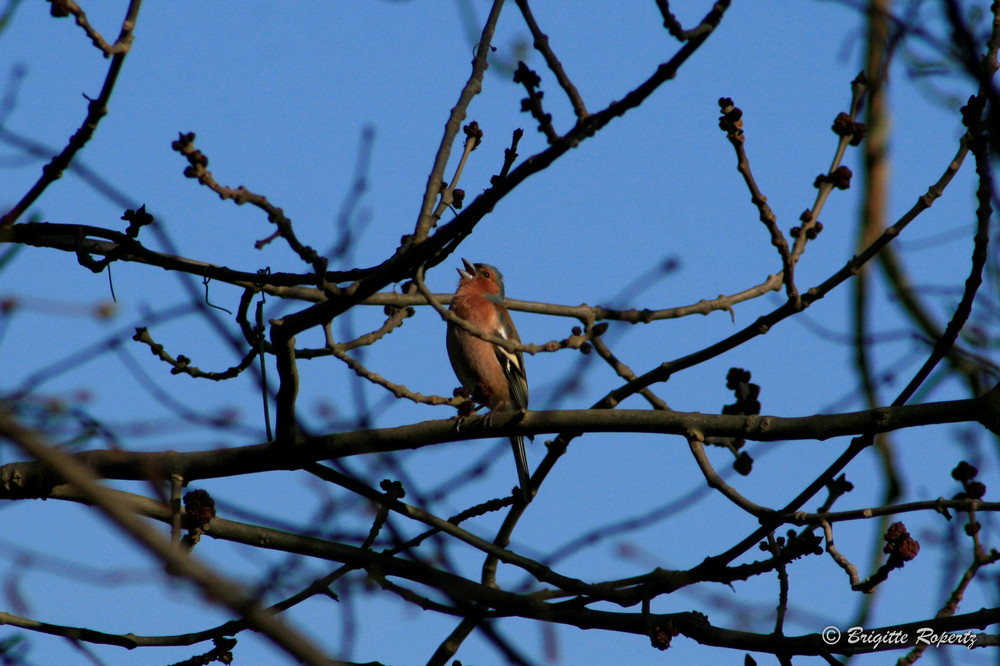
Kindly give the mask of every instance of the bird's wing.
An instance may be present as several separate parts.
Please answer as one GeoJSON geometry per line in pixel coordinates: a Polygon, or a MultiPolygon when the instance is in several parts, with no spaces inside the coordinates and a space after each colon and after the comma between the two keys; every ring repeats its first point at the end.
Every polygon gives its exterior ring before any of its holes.
{"type": "MultiPolygon", "coordinates": [[[[528,405],[528,387],[522,351],[511,352],[498,345],[494,345],[494,350],[508,384],[514,409],[526,409],[528,405]]],[[[521,342],[518,334],[509,315],[505,309],[498,308],[499,321],[496,333],[501,339],[521,342]]]]}

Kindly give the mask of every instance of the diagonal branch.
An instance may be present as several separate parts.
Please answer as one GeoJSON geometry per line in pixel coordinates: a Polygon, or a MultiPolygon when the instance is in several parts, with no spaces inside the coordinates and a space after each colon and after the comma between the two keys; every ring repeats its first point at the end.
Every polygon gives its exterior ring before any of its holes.
{"type": "Polygon", "coordinates": [[[664,20],[664,26],[673,37],[679,41],[687,41],[701,36],[712,30],[717,26],[725,7],[728,3],[717,3],[710,14],[694,28],[686,31],[670,10],[668,0],[655,0],[664,20]]]}
{"type": "Polygon", "coordinates": [[[534,40],[534,46],[543,56],[548,66],[567,95],[573,107],[577,118],[582,120],[589,115],[583,100],[578,91],[566,74],[561,63],[552,50],[547,35],[541,31],[528,4],[528,0],[516,0],[534,40]]]}
{"type": "Polygon", "coordinates": [[[127,32],[123,30],[114,44],[108,44],[104,38],[90,23],[84,11],[75,0],[50,0],[52,3],[51,14],[56,17],[74,16],[76,24],[83,29],[95,47],[99,49],[104,53],[105,57],[127,53],[130,49],[133,38],[131,31],[127,32]]]}
{"type": "Polygon", "coordinates": [[[101,119],[108,113],[108,104],[130,44],[140,5],[142,0],[131,0],[117,43],[125,44],[126,48],[114,55],[99,96],[88,103],[88,111],[83,123],[63,150],[44,166],[41,177],[13,208],[0,217],[0,230],[10,228],[25,211],[32,205],[51,183],[60,178],[76,154],[93,136],[101,119]]]}
{"type": "MultiPolygon", "coordinates": [[[[753,338],[767,333],[771,327],[799,311],[790,302],[786,302],[742,330],[701,350],[675,360],[666,362],[623,386],[610,392],[599,404],[612,407],[639,390],[658,382],[665,381],[674,373],[715,357],[753,338]]],[[[808,306],[821,299],[827,294],[853,276],[885,246],[898,236],[905,227],[939,197],[958,171],[968,151],[968,138],[966,134],[960,141],[959,150],[940,178],[906,213],[860,253],[852,258],[839,270],[822,283],[809,289],[802,297],[803,305],[808,306]]]]}
{"type": "Polygon", "coordinates": [[[751,201],[758,210],[759,218],[771,236],[771,243],[778,251],[782,264],[782,274],[788,299],[798,305],[801,299],[794,282],[794,262],[790,253],[788,243],[777,224],[777,217],[767,202],[767,198],[760,190],[753,175],[745,149],[745,135],[743,129],[742,111],[736,107],[731,99],[722,97],[719,101],[721,111],[720,126],[725,132],[737,155],[737,170],[743,177],[751,196],[751,201]]]}
{"type": "MultiPolygon", "coordinates": [[[[422,242],[406,242],[391,259],[370,271],[365,271],[365,277],[349,287],[340,295],[284,318],[284,328],[280,337],[291,337],[308,328],[321,325],[370,297],[388,285],[411,277],[422,266],[429,268],[443,261],[473,230],[478,223],[499,201],[528,177],[545,169],[557,159],[614,120],[640,105],[665,82],[673,78],[679,69],[711,35],[710,31],[684,44],[672,58],[661,64],[647,80],[599,113],[593,114],[548,148],[524,161],[505,178],[478,196],[461,213],[430,236],[420,236],[420,226],[414,238],[422,242]]],[[[709,16],[719,18],[729,5],[729,0],[719,0],[709,16]]],[[[435,168],[437,186],[432,192],[439,192],[444,165],[435,168]]],[[[435,194],[428,199],[425,193],[425,208],[428,221],[435,194]]],[[[492,37],[492,27],[488,31],[492,37]]]]}
{"type": "Polygon", "coordinates": [[[312,266],[315,272],[314,281],[321,290],[337,292],[336,285],[327,284],[326,277],[328,260],[317,252],[314,248],[301,242],[293,230],[291,221],[280,207],[274,205],[265,196],[251,191],[242,185],[236,188],[227,187],[217,182],[211,172],[207,170],[208,158],[194,146],[195,133],[179,133],[179,138],[172,143],[172,148],[186,158],[190,165],[184,169],[185,176],[197,179],[199,183],[207,187],[224,200],[231,200],[240,206],[249,203],[266,213],[269,221],[277,227],[277,231],[268,238],[255,243],[255,248],[260,249],[278,236],[282,237],[302,261],[312,266]]]}
{"type": "Polygon", "coordinates": [[[486,70],[489,66],[488,59],[496,26],[504,0],[494,0],[491,10],[481,34],[473,64],[472,72],[461,92],[458,101],[451,111],[445,127],[445,132],[437,151],[424,194],[421,209],[412,240],[417,243],[424,242],[434,225],[433,211],[435,200],[443,188],[443,176],[451,151],[452,145],[466,116],[466,111],[474,96],[482,91],[482,83],[486,70]]]}
{"type": "MultiPolygon", "coordinates": [[[[37,460],[59,478],[73,485],[86,501],[100,509],[108,519],[157,559],[164,563],[168,570],[182,576],[201,589],[206,596],[246,617],[250,625],[264,634],[280,648],[305,663],[320,666],[328,663],[327,657],[306,638],[260,607],[254,597],[221,575],[172,545],[169,540],[118,501],[113,491],[100,485],[92,472],[71,456],[51,446],[36,433],[15,422],[4,412],[0,412],[0,436],[10,441],[37,460]]],[[[164,506],[166,517],[170,521],[170,509],[164,506]]]]}

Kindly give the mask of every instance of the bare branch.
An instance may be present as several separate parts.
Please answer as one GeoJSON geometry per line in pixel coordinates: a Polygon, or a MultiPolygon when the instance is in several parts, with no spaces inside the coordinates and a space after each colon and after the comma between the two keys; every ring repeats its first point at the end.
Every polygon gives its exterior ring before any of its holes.
{"type": "Polygon", "coordinates": [[[466,116],[466,111],[474,96],[481,92],[484,74],[489,65],[488,59],[496,26],[504,0],[495,0],[484,26],[473,62],[472,72],[461,92],[457,103],[452,109],[445,127],[445,132],[437,151],[424,194],[421,209],[412,240],[417,243],[424,242],[435,223],[432,213],[434,202],[443,188],[443,176],[453,143],[466,116]]]}
{"type": "Polygon", "coordinates": [[[197,367],[191,365],[191,359],[183,355],[179,355],[175,358],[165,351],[163,345],[156,343],[145,327],[138,327],[132,339],[148,346],[153,354],[172,367],[171,374],[186,374],[192,377],[208,379],[215,381],[222,381],[236,377],[250,366],[258,355],[258,350],[254,349],[249,350],[239,364],[221,372],[204,371],[197,367]]]}
{"type": "Polygon", "coordinates": [[[788,297],[796,306],[800,304],[800,297],[794,282],[794,265],[787,242],[777,225],[777,218],[767,202],[767,198],[760,190],[753,176],[745,150],[745,135],[743,129],[742,111],[734,106],[733,101],[728,98],[723,98],[718,101],[721,109],[720,127],[727,133],[727,137],[737,153],[737,169],[743,177],[751,195],[751,200],[758,210],[760,219],[770,233],[772,245],[777,249],[782,263],[782,275],[788,297]]]}
{"type": "Polygon", "coordinates": [[[91,40],[94,46],[102,51],[106,57],[127,53],[130,49],[133,38],[132,32],[123,30],[114,44],[108,44],[100,33],[90,24],[84,11],[75,0],[52,0],[51,14],[57,17],[74,16],[76,24],[82,28],[91,40]]]}
{"type": "Polygon", "coordinates": [[[78,152],[92,137],[100,121],[108,112],[108,104],[130,44],[140,5],[142,0],[131,0],[116,44],[122,44],[123,48],[114,54],[101,91],[97,98],[89,101],[87,114],[82,124],[62,151],[43,167],[42,175],[32,187],[15,206],[0,217],[0,230],[9,229],[52,183],[60,177],[78,152]]]}
{"type": "Polygon", "coordinates": [[[270,222],[276,225],[278,231],[265,241],[259,241],[254,245],[258,250],[278,236],[283,237],[292,250],[306,263],[313,267],[319,288],[325,291],[332,289],[336,294],[336,286],[327,283],[326,276],[328,260],[311,247],[302,243],[293,231],[291,220],[286,217],[282,209],[270,203],[265,196],[254,193],[243,186],[232,188],[220,185],[207,169],[208,159],[202,152],[194,147],[195,133],[180,133],[179,139],[173,142],[172,148],[187,158],[189,165],[185,170],[185,176],[197,179],[199,183],[214,191],[223,200],[233,200],[238,206],[248,203],[258,208],[266,213],[270,222]]]}
{"type": "MultiPolygon", "coordinates": [[[[286,451],[266,443],[220,450],[148,452],[101,450],[88,451],[72,455],[101,477],[128,480],[169,479],[172,474],[180,474],[189,481],[284,469],[296,464],[370,453],[409,450],[444,442],[558,432],[635,432],[668,434],[686,437],[691,431],[718,437],[737,437],[754,441],[821,440],[861,433],[883,432],[932,424],[976,422],[1000,431],[1000,386],[978,398],[882,408],[850,413],[793,417],[726,415],[650,410],[596,409],[529,412],[507,416],[497,414],[491,419],[469,419],[457,433],[451,420],[430,421],[405,426],[337,433],[303,438],[296,445],[294,461],[286,451]]],[[[42,466],[27,462],[15,462],[0,466],[0,499],[36,498],[44,496],[58,481],[42,466]]],[[[784,509],[788,514],[797,509],[784,509]]]]}
{"type": "MultiPolygon", "coordinates": [[[[92,472],[68,455],[50,446],[33,432],[12,421],[5,412],[0,411],[0,435],[13,443],[38,460],[58,477],[76,487],[87,501],[100,509],[115,525],[178,575],[183,576],[202,590],[208,597],[246,617],[252,626],[263,633],[280,648],[305,663],[319,666],[327,664],[327,659],[311,642],[259,607],[255,600],[239,587],[171,545],[169,541],[116,500],[113,492],[100,485],[92,472]]],[[[169,521],[170,511],[166,507],[165,512],[169,521]]]]}
{"type": "Polygon", "coordinates": [[[516,0],[534,40],[534,46],[544,57],[548,66],[565,92],[571,103],[578,119],[586,118],[589,114],[578,91],[566,74],[561,63],[555,55],[550,46],[548,36],[541,31],[531,11],[527,0],[516,0]]]}

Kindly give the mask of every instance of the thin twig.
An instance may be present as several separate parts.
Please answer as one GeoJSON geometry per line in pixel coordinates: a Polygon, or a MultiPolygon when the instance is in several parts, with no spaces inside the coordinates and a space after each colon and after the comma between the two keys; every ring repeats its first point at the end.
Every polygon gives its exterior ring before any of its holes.
{"type": "Polygon", "coordinates": [[[830,524],[827,520],[821,520],[820,524],[824,532],[826,545],[826,551],[830,554],[832,558],[848,575],[852,588],[860,583],[860,577],[857,568],[843,555],[836,549],[834,542],[832,528],[830,524]]]}
{"type": "MultiPolygon", "coordinates": [[[[698,37],[712,30],[717,23],[718,19],[713,23],[710,19],[712,15],[701,22],[694,28],[689,30],[685,30],[675,16],[671,13],[668,0],[656,0],[657,6],[664,20],[664,27],[667,28],[668,32],[679,41],[687,41],[698,37]]],[[[716,9],[721,4],[717,2],[716,9]]]]}
{"type": "Polygon", "coordinates": [[[776,563],[776,568],[779,584],[779,602],[777,608],[774,633],[777,635],[783,635],[783,624],[787,610],[789,586],[789,581],[787,573],[786,564],[782,558],[781,548],[772,531],[767,536],[767,541],[768,547],[776,563]]]}
{"type": "Polygon", "coordinates": [[[747,499],[721,478],[711,465],[705,452],[703,442],[704,436],[696,432],[692,432],[687,437],[689,447],[706,481],[710,487],[718,491],[738,507],[757,518],[771,516],[776,512],[772,509],[761,506],[747,499]]]}
{"type": "MultiPolygon", "coordinates": [[[[247,289],[258,290],[275,297],[318,303],[329,298],[321,289],[299,286],[315,282],[315,274],[272,273],[261,275],[255,272],[239,271],[189,258],[149,250],[138,241],[119,231],[85,225],[46,223],[22,223],[7,231],[0,230],[0,243],[8,242],[104,256],[114,253],[116,261],[135,262],[210,279],[247,289]]],[[[641,308],[619,309],[603,306],[571,306],[506,299],[508,309],[569,318],[620,321],[636,324],[695,315],[706,315],[718,311],[732,312],[733,306],[782,288],[782,273],[768,275],[763,282],[736,293],[669,308],[641,308]]],[[[359,304],[381,306],[427,306],[427,300],[420,295],[383,292],[368,296],[359,304]]],[[[350,278],[346,272],[327,272],[326,281],[333,282],[350,278]]],[[[450,304],[451,294],[437,294],[433,297],[439,304],[450,304]]]]}
{"type": "Polygon", "coordinates": [[[457,407],[467,400],[463,398],[448,398],[436,395],[428,396],[408,389],[405,385],[394,383],[383,376],[370,370],[346,352],[345,345],[336,343],[333,341],[330,323],[323,327],[326,333],[327,345],[326,349],[335,357],[343,362],[359,376],[378,386],[383,387],[398,398],[404,398],[419,404],[438,405],[449,405],[457,407]]]}
{"type": "Polygon", "coordinates": [[[494,556],[503,562],[522,569],[541,583],[547,583],[570,593],[585,594],[592,592],[590,586],[579,580],[561,575],[536,561],[501,547],[432,514],[418,507],[407,504],[394,497],[389,497],[328,467],[312,463],[305,466],[305,470],[323,479],[348,488],[375,503],[412,520],[419,522],[485,553],[494,556]]]}
{"type": "Polygon", "coordinates": [[[589,114],[580,94],[565,72],[561,63],[552,50],[549,41],[548,36],[541,31],[528,4],[528,0],[516,0],[518,6],[532,35],[534,48],[542,54],[548,66],[565,92],[571,103],[578,119],[585,119],[589,114]]]}
{"type": "Polygon", "coordinates": [[[969,130],[971,137],[969,144],[976,161],[976,170],[979,177],[977,223],[970,274],[966,280],[963,296],[946,328],[944,333],[936,342],[930,356],[893,403],[902,404],[908,401],[934,368],[952,347],[969,316],[979,287],[982,283],[982,274],[986,264],[989,238],[989,223],[992,216],[992,201],[994,190],[987,138],[980,123],[985,95],[981,94],[978,102],[970,101],[966,118],[972,118],[969,130]]]}
{"type": "MultiPolygon", "coordinates": [[[[776,324],[799,311],[787,303],[760,318],[740,331],[701,350],[675,360],[664,363],[623,386],[610,392],[599,404],[614,406],[641,389],[661,381],[665,381],[675,372],[690,367],[728,351],[753,338],[766,333],[776,324]]],[[[957,154],[938,181],[894,224],[886,229],[882,235],[860,253],[848,260],[843,267],[817,286],[811,288],[802,295],[803,303],[808,305],[822,298],[857,273],[858,269],[877,255],[881,248],[897,237],[920,213],[929,208],[935,199],[939,197],[958,171],[968,151],[967,137],[962,137],[957,154]]]]}
{"type": "Polygon", "coordinates": [[[868,87],[867,78],[862,71],[851,83],[851,102],[849,112],[846,116],[846,123],[856,131],[841,133],[835,153],[828,171],[816,179],[817,195],[812,207],[804,212],[800,218],[802,225],[793,245],[792,252],[793,261],[797,262],[806,249],[807,241],[813,239],[821,228],[819,218],[826,201],[835,188],[835,182],[842,187],[850,184],[850,172],[842,170],[842,161],[848,146],[855,145],[864,134],[865,128],[854,121],[868,87]]]}
{"type": "Polygon", "coordinates": [[[211,172],[207,170],[208,158],[194,146],[195,133],[181,133],[171,146],[188,160],[189,165],[184,172],[187,177],[197,179],[199,183],[207,187],[224,200],[232,200],[238,205],[251,204],[266,213],[269,221],[277,227],[277,231],[270,237],[255,244],[256,249],[260,249],[277,237],[282,237],[302,261],[312,266],[315,272],[314,281],[321,290],[336,294],[338,290],[336,285],[328,283],[326,279],[328,260],[322,256],[312,247],[301,242],[293,230],[291,220],[286,216],[281,208],[273,205],[265,196],[255,193],[242,186],[231,188],[218,183],[211,172]]]}
{"type": "Polygon", "coordinates": [[[474,121],[465,126],[466,139],[463,151],[451,182],[442,190],[439,203],[432,214],[432,226],[436,226],[444,213],[449,207],[461,208],[461,203],[456,194],[457,187],[464,169],[467,160],[472,151],[476,149],[482,140],[483,134],[477,123],[474,121]]]}
{"type": "Polygon", "coordinates": [[[60,178],[79,150],[83,148],[93,136],[101,120],[108,112],[108,104],[126,55],[129,50],[141,0],[131,0],[116,44],[122,44],[123,48],[114,54],[100,94],[88,103],[88,110],[84,121],[63,150],[44,166],[40,178],[13,208],[0,217],[0,230],[10,228],[25,211],[32,205],[51,183],[60,178]]]}
{"type": "Polygon", "coordinates": [[[777,224],[777,217],[767,202],[767,198],[760,190],[753,175],[745,149],[745,135],[743,129],[742,111],[734,106],[733,101],[728,98],[723,98],[718,101],[721,109],[720,127],[724,130],[737,155],[737,170],[742,175],[751,195],[751,201],[758,210],[759,218],[769,232],[772,244],[778,251],[782,266],[782,276],[788,298],[796,307],[800,306],[801,299],[794,282],[794,262],[790,253],[788,243],[777,224]]]}
{"type": "Polygon", "coordinates": [[[181,498],[184,483],[182,475],[174,474],[170,478],[170,506],[172,515],[171,524],[171,542],[176,546],[180,546],[181,531],[182,523],[181,498]]]}
{"type": "Polygon", "coordinates": [[[133,39],[132,33],[123,31],[114,44],[108,44],[101,34],[91,25],[84,11],[75,0],[59,0],[53,3],[52,12],[54,16],[61,17],[70,14],[74,16],[76,24],[82,28],[91,40],[94,46],[103,52],[106,57],[128,53],[133,39]]]}
{"type": "Polygon", "coordinates": [[[153,354],[172,367],[171,374],[186,374],[192,377],[208,379],[215,381],[222,381],[236,377],[254,363],[259,351],[255,348],[251,348],[246,354],[239,364],[221,372],[205,371],[191,364],[191,359],[183,355],[179,355],[175,358],[165,351],[163,345],[155,342],[145,327],[138,327],[132,339],[148,346],[153,354]]]}
{"type": "Polygon", "coordinates": [[[491,186],[496,186],[498,182],[506,178],[510,170],[518,156],[517,147],[524,133],[523,129],[519,128],[513,130],[511,143],[510,147],[504,150],[504,162],[502,167],[500,173],[491,177],[491,186]]]}
{"type": "Polygon", "coordinates": [[[504,0],[494,0],[490,13],[483,28],[473,62],[472,73],[459,95],[458,101],[451,111],[445,126],[445,131],[437,151],[424,193],[422,205],[413,236],[413,242],[419,243],[425,240],[435,224],[433,216],[434,203],[443,187],[443,176],[451,151],[452,145],[466,116],[466,111],[474,96],[481,92],[484,74],[489,65],[488,59],[496,26],[504,0]]]}

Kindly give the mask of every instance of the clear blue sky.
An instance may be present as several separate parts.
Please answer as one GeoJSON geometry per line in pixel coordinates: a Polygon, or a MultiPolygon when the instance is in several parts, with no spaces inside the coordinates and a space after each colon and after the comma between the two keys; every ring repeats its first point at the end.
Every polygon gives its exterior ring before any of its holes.
{"type": "MultiPolygon", "coordinates": [[[[348,265],[381,263],[413,227],[443,125],[469,72],[475,42],[487,2],[209,3],[183,1],[145,4],[109,112],[79,160],[153,214],[183,256],[240,269],[303,272],[305,266],[278,241],[258,252],[252,244],[274,230],[259,211],[226,203],[182,175],[186,162],[169,146],[179,132],[194,131],[218,181],[264,194],[291,218],[301,239],[321,250],[332,245],[365,127],[376,132],[365,191],[353,222],[359,234],[348,265]]],[[[786,232],[814,200],[813,178],[829,166],[837,142],[829,126],[850,101],[850,85],[863,60],[863,24],[855,11],[836,2],[758,0],[734,3],[720,29],[680,73],[647,101],[506,197],[428,283],[437,293],[453,290],[460,256],[500,266],[511,298],[552,303],[667,308],[748,289],[781,268],[717,123],[719,96],[732,97],[745,114],[747,147],[756,178],[786,232]],[[680,269],[635,290],[636,281],[672,256],[680,269]]],[[[164,584],[159,569],[89,510],[52,501],[3,506],[0,575],[10,583],[0,607],[45,622],[140,634],[194,632],[226,619],[184,586],[164,584]]],[[[67,253],[24,248],[0,275],[0,298],[16,297],[22,306],[3,325],[0,341],[0,391],[12,391],[40,367],[73,359],[91,342],[145,323],[151,313],[187,301],[175,278],[157,269],[119,262],[111,269],[118,306],[110,321],[86,314],[110,299],[107,274],[93,275],[67,253]]],[[[592,435],[575,440],[515,531],[512,545],[530,555],[551,552],[583,532],[658,508],[706,485],[681,437],[592,435]]],[[[127,341],[121,353],[188,409],[206,415],[234,409],[243,428],[224,434],[187,424],[153,396],[114,351],[69,369],[37,387],[38,399],[60,399],[111,425],[128,448],[194,450],[264,441],[259,395],[249,377],[218,384],[173,375],[143,347],[127,341]]],[[[751,369],[766,414],[790,416],[863,408],[847,345],[829,343],[791,319],[766,336],[654,388],[676,410],[716,413],[732,399],[724,375],[733,366],[751,369]]],[[[5,128],[57,149],[84,118],[86,99],[98,94],[108,64],[70,19],[52,20],[46,2],[23,3],[0,39],[0,77],[25,67],[5,128]]],[[[614,3],[534,3],[538,20],[592,112],[621,97],[677,50],[652,2],[614,3]]],[[[557,564],[561,574],[602,579],[695,564],[751,531],[754,523],[719,497],[702,491],[694,507],[623,538],[611,537],[557,564]]],[[[523,89],[513,84],[508,66],[524,56],[539,74],[558,131],[570,128],[572,112],[540,57],[520,54],[530,38],[512,2],[499,20],[494,64],[468,114],[486,133],[461,179],[470,199],[489,185],[514,129],[523,126],[522,159],[546,147],[531,118],[519,112],[523,89]]],[[[289,616],[335,656],[396,664],[423,663],[456,623],[386,597],[359,607],[353,652],[339,654],[344,607],[317,599],[289,616]]],[[[892,74],[892,221],[913,204],[949,163],[962,131],[954,106],[910,81],[900,65],[892,74]]],[[[970,161],[941,200],[906,231],[902,254],[944,318],[967,275],[974,180],[970,161]],[[925,249],[917,241],[953,233],[953,240],[925,249]]],[[[531,655],[548,639],[564,663],[735,663],[741,655],[711,651],[681,637],[664,657],[640,637],[557,628],[553,637],[531,621],[508,620],[496,627],[531,655]]],[[[607,339],[638,374],[727,336],[781,302],[774,293],[724,312],[641,326],[613,325],[607,339]]],[[[301,362],[300,411],[320,431],[330,409],[345,430],[360,398],[385,426],[451,417],[452,411],[389,401],[381,388],[366,385],[358,399],[351,373],[329,358],[301,362]]],[[[456,384],[444,350],[444,324],[431,309],[420,312],[363,358],[371,369],[422,393],[450,395],[456,384]]],[[[407,473],[423,490],[437,489],[477,458],[495,452],[490,472],[455,494],[440,516],[506,492],[516,479],[506,442],[481,441],[436,447],[402,456],[407,473]]],[[[227,508],[237,505],[290,525],[313,526],[328,491],[301,472],[199,483],[227,508]]],[[[786,633],[795,636],[850,622],[856,600],[843,573],[825,555],[795,563],[786,633]]],[[[846,440],[751,445],[755,473],[731,482],[757,503],[779,505],[799,491],[789,478],[817,474],[846,447],[846,440]]],[[[600,360],[566,352],[528,358],[533,408],[583,408],[620,383],[600,360]],[[556,392],[568,375],[586,368],[578,394],[556,392]]],[[[653,601],[655,613],[707,608],[718,625],[760,631],[772,627],[778,582],[764,575],[734,588],[704,586],[653,601]],[[754,613],[732,613],[729,603],[757,601],[754,613]]],[[[949,426],[893,437],[907,483],[905,500],[931,499],[958,491],[948,472],[963,455],[949,426]]],[[[820,283],[853,255],[860,187],[832,194],[821,217],[826,229],[798,266],[800,289],[820,283]]],[[[931,616],[940,604],[937,553],[929,549],[886,584],[872,620],[886,624],[931,616]]],[[[122,210],[71,172],[51,187],[32,210],[43,221],[123,228],[122,210]]],[[[926,344],[906,337],[895,306],[880,297],[873,305],[875,328],[890,339],[873,352],[878,369],[899,377],[880,392],[887,404],[926,356],[926,344]]],[[[155,339],[204,369],[221,370],[237,361],[225,344],[194,317],[149,326],[155,339]]],[[[252,582],[287,560],[208,539],[196,551],[228,575],[252,582]]],[[[37,178],[42,164],[0,144],[0,206],[12,205],[37,178]]],[[[881,489],[875,455],[865,455],[847,469],[856,489],[838,508],[878,505],[881,489]]],[[[848,287],[839,289],[803,315],[814,327],[838,335],[849,335],[848,287]]],[[[164,664],[198,653],[202,648],[124,650],[88,645],[104,663],[164,664]]],[[[88,663],[83,654],[61,639],[29,636],[34,663],[88,663]]],[[[523,340],[562,339],[576,322],[514,313],[523,340]]],[[[837,545],[867,572],[872,545],[870,525],[841,526],[837,545]]],[[[91,22],[110,40],[117,34],[126,2],[85,4],[91,22]]],[[[240,635],[237,664],[265,664],[279,659],[266,642],[249,633],[240,635]]],[[[466,664],[496,664],[491,648],[475,637],[456,656],[466,664]]],[[[381,321],[381,308],[369,308],[337,331],[342,340],[381,321]]],[[[241,291],[213,282],[210,301],[234,311],[241,291]]],[[[968,79],[935,82],[963,101],[974,90],[968,79]]],[[[706,1],[675,8],[686,25],[708,8],[706,1]]],[[[907,517],[911,532],[940,527],[940,517],[907,517]]],[[[966,611],[997,603],[975,589],[966,598],[966,611]]],[[[947,382],[920,399],[960,397],[947,382]]],[[[541,436],[528,449],[532,468],[546,453],[541,436]]],[[[860,182],[860,153],[852,148],[845,161],[860,182]]],[[[378,468],[379,460],[347,461],[359,473],[378,468]]],[[[309,331],[299,344],[322,347],[322,333],[309,331]]],[[[497,521],[489,517],[473,527],[488,538],[497,521]]],[[[955,656],[961,664],[987,659],[978,652],[955,656]]],[[[727,454],[712,450],[718,469],[729,469],[727,454]]],[[[480,559],[474,552],[463,566],[474,577],[480,559]]],[[[517,583],[519,572],[502,570],[501,581],[517,583]]],[[[289,311],[270,298],[270,317],[289,311]]],[[[304,570],[319,576],[327,567],[310,562],[304,570]]],[[[980,464],[995,479],[996,460],[980,464]]],[[[148,495],[145,485],[119,484],[148,495]]]]}

